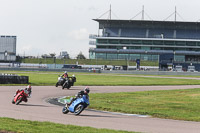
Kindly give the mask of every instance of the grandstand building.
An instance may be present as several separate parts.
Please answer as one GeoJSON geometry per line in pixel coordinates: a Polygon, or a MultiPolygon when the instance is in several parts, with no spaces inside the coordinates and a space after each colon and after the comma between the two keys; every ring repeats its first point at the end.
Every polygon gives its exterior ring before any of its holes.
{"type": "Polygon", "coordinates": [[[0,36],[0,62],[10,62],[10,61],[12,62],[16,60],[16,36],[0,36]]]}
{"type": "Polygon", "coordinates": [[[189,61],[193,60],[196,61],[200,61],[200,22],[185,22],[163,21],[157,21],[135,20],[111,20],[93,19],[99,23],[99,31],[102,31],[102,34],[98,35],[91,35],[89,39],[95,38],[95,41],[90,41],[90,45],[95,45],[97,47],[89,50],[91,60],[92,59],[125,59],[134,60],[138,59],[145,60],[158,60],[160,54],[167,53],[171,53],[175,55],[174,57],[176,61],[189,61]]]}
{"type": "Polygon", "coordinates": [[[168,63],[173,63],[177,62],[181,63],[185,62],[191,63],[200,62],[200,22],[192,22],[170,21],[161,21],[139,20],[122,20],[100,19],[93,19],[99,23],[98,35],[90,35],[90,39],[94,39],[96,40],[91,40],[89,44],[96,47],[89,49],[89,55],[90,59],[109,59],[116,60],[120,59],[133,60],[139,59],[142,60],[159,61],[160,55],[169,55],[171,62],[169,60],[168,63]]]}

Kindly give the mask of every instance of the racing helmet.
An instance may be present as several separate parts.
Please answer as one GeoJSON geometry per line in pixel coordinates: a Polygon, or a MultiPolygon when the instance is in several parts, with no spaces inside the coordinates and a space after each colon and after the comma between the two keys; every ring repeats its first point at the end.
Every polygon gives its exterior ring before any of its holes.
{"type": "Polygon", "coordinates": [[[75,77],[74,73],[72,76],[73,77],[75,77]]]}
{"type": "Polygon", "coordinates": [[[90,91],[89,87],[85,87],[84,91],[87,93],[91,92],[90,91]]]}
{"type": "Polygon", "coordinates": [[[32,89],[31,85],[29,85],[25,88],[29,91],[33,90],[32,89]]]}
{"type": "Polygon", "coordinates": [[[63,72],[66,74],[67,74],[67,71],[63,72]]]}

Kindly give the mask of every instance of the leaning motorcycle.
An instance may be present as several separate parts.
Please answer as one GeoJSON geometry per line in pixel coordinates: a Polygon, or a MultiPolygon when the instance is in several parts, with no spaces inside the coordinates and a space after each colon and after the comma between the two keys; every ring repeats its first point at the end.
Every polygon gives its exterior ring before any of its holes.
{"type": "Polygon", "coordinates": [[[14,97],[12,101],[12,103],[17,105],[23,101],[25,101],[25,100],[28,96],[28,94],[23,91],[25,90],[22,90],[18,92],[17,93],[14,97]]]}
{"type": "Polygon", "coordinates": [[[55,86],[58,87],[59,86],[63,86],[64,82],[65,84],[66,79],[59,75],[58,74],[59,78],[58,76],[58,81],[55,86]]]}
{"type": "Polygon", "coordinates": [[[69,100],[63,108],[62,111],[65,115],[66,114],[69,112],[76,114],[74,115],[79,115],[89,104],[89,96],[83,95],[83,96],[78,98],[71,103],[72,104],[68,106],[69,100]]]}
{"type": "Polygon", "coordinates": [[[62,89],[66,88],[69,89],[71,87],[70,80],[69,78],[66,78],[64,84],[62,85],[62,89]]]}

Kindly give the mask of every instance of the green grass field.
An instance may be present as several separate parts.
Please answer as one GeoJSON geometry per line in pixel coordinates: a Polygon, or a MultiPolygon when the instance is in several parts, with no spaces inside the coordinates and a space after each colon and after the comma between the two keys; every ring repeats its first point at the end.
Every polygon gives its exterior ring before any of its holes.
{"type": "MultiPolygon", "coordinates": [[[[75,83],[76,87],[77,85],[90,86],[133,86],[140,85],[138,86],[151,85],[149,86],[156,85],[198,85],[200,84],[200,80],[186,79],[176,79],[166,78],[152,77],[140,77],[136,75],[124,75],[114,74],[88,73],[74,73],[75,74],[77,78],[77,82],[75,83]]],[[[14,73],[19,75],[28,76],[29,76],[29,81],[33,86],[35,85],[36,86],[45,85],[43,86],[55,85],[57,81],[58,75],[61,75],[62,73],[63,72],[57,73],[59,72],[25,72],[15,71],[11,72],[5,71],[0,71],[0,72],[5,73],[14,73]]],[[[72,75],[73,73],[69,73],[69,75],[72,75]]]]}
{"type": "Polygon", "coordinates": [[[88,127],[84,127],[69,125],[59,124],[48,122],[29,121],[27,120],[19,120],[8,118],[0,118],[0,129],[0,133],[4,133],[2,132],[1,131],[10,131],[20,133],[132,133],[134,132],[120,131],[104,129],[99,129],[88,127]]]}
{"type": "MultiPolygon", "coordinates": [[[[109,111],[139,114],[150,115],[154,117],[166,118],[173,119],[193,121],[200,121],[200,114],[199,110],[200,106],[200,89],[192,89],[188,90],[183,90],[161,91],[134,92],[125,93],[103,94],[90,94],[90,108],[101,110],[105,110],[109,111]]],[[[75,86],[80,85],[88,86],[99,85],[122,86],[147,85],[200,85],[200,80],[184,79],[172,79],[168,78],[150,77],[140,77],[136,75],[107,74],[81,73],[74,73],[76,75],[77,79],[75,86]]],[[[19,132],[70,132],[104,132],[108,133],[113,132],[119,132],[103,129],[102,130],[91,128],[58,124],[46,122],[35,122],[29,121],[17,120],[6,118],[0,118],[0,130],[19,132]],[[29,129],[26,128],[30,126],[34,128],[29,129]],[[22,129],[19,127],[23,127],[22,129]]],[[[62,72],[39,72],[5,71],[0,71],[2,73],[12,73],[20,75],[29,76],[29,81],[33,86],[48,85],[54,85],[57,81],[58,75],[62,74],[62,72]]],[[[74,74],[69,72],[69,76],[70,75],[74,74]]]]}
{"type": "Polygon", "coordinates": [[[200,110],[199,112],[200,106],[200,89],[189,89],[187,90],[178,90],[156,91],[134,92],[119,93],[97,94],[90,94],[90,104],[89,108],[100,110],[103,110],[115,112],[121,112],[135,114],[151,115],[151,116],[155,117],[171,119],[183,120],[192,121],[200,121],[200,110]]]}

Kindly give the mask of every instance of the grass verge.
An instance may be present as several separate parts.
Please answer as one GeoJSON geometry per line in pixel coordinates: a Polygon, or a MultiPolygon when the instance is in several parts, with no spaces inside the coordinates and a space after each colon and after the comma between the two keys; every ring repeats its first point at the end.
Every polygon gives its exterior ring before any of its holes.
{"type": "Polygon", "coordinates": [[[187,90],[178,90],[156,91],[135,92],[119,93],[97,94],[90,94],[90,108],[100,110],[116,112],[121,112],[135,114],[151,115],[151,116],[155,117],[171,119],[183,120],[192,121],[200,121],[200,110],[199,112],[200,106],[200,89],[189,89],[187,90]]]}
{"type": "Polygon", "coordinates": [[[71,125],[58,124],[49,122],[27,121],[29,120],[18,120],[10,118],[0,118],[0,132],[3,131],[9,131],[21,133],[134,133],[132,132],[124,131],[120,131],[105,129],[99,129],[88,127],[83,127],[71,125]]]}
{"type": "MultiPolygon", "coordinates": [[[[188,79],[175,79],[169,78],[149,77],[142,77],[131,75],[133,76],[128,75],[108,74],[79,73],[74,73],[75,74],[77,78],[77,83],[76,81],[75,85],[92,86],[133,86],[140,85],[138,86],[149,85],[194,85],[198,85],[200,84],[200,80],[188,79]]],[[[63,73],[47,72],[22,72],[18,71],[8,72],[4,71],[4,73],[14,73],[19,75],[28,76],[29,76],[29,81],[32,85],[39,86],[44,86],[55,85],[59,74],[61,75],[63,73]]],[[[69,73],[69,75],[72,75],[73,73],[69,73]]],[[[2,84],[0,85],[4,85],[6,84],[2,84]]]]}

